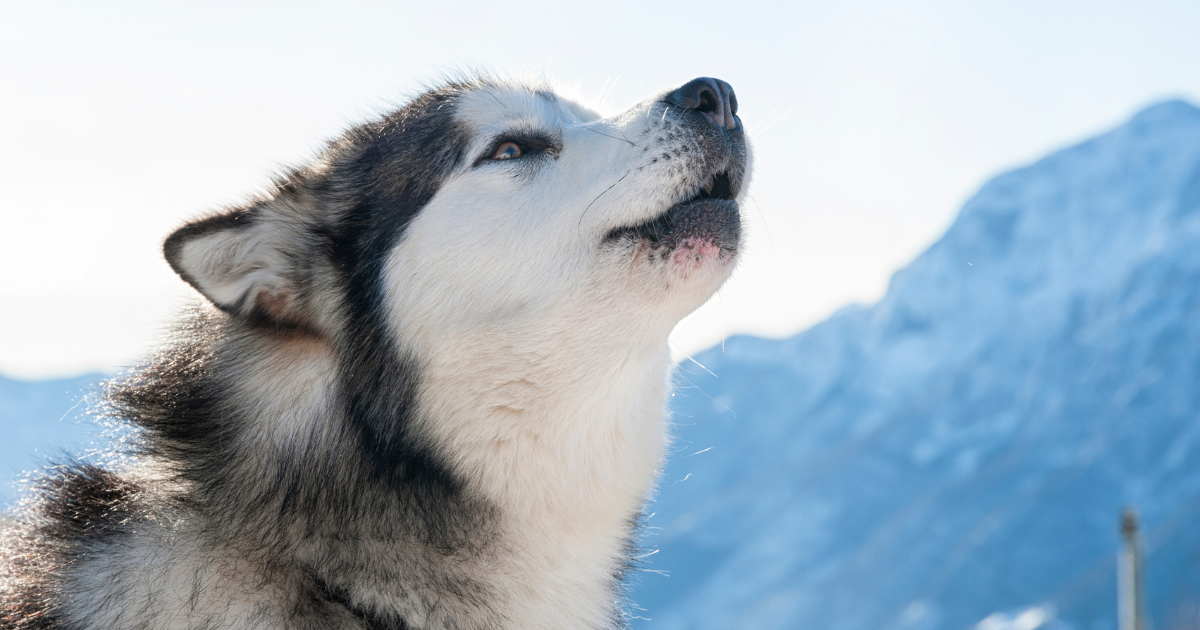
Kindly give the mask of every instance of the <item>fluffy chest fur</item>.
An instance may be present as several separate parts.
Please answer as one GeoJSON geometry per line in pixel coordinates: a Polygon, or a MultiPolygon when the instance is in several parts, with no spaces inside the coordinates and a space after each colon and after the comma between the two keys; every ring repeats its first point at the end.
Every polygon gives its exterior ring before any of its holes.
{"type": "Polygon", "coordinates": [[[498,546],[505,550],[497,563],[504,566],[496,585],[510,599],[506,615],[519,627],[539,627],[548,618],[571,627],[601,627],[612,620],[612,603],[619,597],[617,581],[630,561],[631,538],[660,463],[664,441],[664,399],[669,364],[666,349],[640,356],[629,354],[608,365],[565,365],[553,360],[554,345],[491,357],[448,357],[429,366],[421,400],[433,420],[428,429],[445,446],[453,469],[460,471],[471,489],[497,508],[498,546]],[[463,370],[462,360],[487,370],[463,370]]]}
{"type": "Polygon", "coordinates": [[[582,304],[579,313],[554,315],[557,326],[550,326],[536,313],[526,314],[531,330],[521,334],[485,328],[455,335],[455,341],[427,354],[419,397],[423,430],[445,448],[448,463],[467,481],[469,489],[495,507],[503,578],[495,583],[509,601],[506,614],[516,627],[558,627],[603,627],[613,623],[613,603],[619,599],[619,580],[631,561],[632,539],[643,505],[655,479],[663,453],[670,360],[666,344],[631,347],[626,340],[615,344],[594,321],[587,327],[578,319],[589,319],[582,304]]]}

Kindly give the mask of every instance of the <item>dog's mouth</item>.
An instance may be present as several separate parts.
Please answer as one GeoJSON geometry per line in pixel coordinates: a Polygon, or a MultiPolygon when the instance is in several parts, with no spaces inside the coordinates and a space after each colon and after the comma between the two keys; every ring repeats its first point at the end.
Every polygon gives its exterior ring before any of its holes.
{"type": "Polygon", "coordinates": [[[733,200],[734,196],[728,171],[721,171],[723,172],[710,176],[707,180],[696,194],[682,202],[684,204],[704,199],[733,200]]]}
{"type": "Polygon", "coordinates": [[[737,192],[728,171],[723,171],[709,176],[692,195],[674,204],[661,214],[641,224],[613,229],[606,235],[605,240],[638,239],[647,242],[652,249],[672,249],[683,243],[705,242],[719,249],[720,254],[726,257],[735,254],[740,241],[741,225],[739,207],[735,199],[737,192]]]}

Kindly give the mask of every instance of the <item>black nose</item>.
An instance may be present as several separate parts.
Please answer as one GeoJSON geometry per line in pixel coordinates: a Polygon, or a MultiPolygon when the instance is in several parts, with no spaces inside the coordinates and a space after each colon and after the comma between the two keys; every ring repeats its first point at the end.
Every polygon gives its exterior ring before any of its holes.
{"type": "Polygon", "coordinates": [[[738,123],[734,116],[737,112],[737,100],[732,88],[728,83],[714,78],[702,77],[693,80],[670,93],[662,100],[685,110],[694,110],[702,113],[718,127],[731,130],[736,128],[738,123]]]}

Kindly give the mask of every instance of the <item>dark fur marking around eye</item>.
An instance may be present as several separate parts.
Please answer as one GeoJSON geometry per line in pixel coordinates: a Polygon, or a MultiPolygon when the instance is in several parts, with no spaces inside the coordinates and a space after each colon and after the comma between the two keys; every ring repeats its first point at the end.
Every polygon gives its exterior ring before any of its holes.
{"type": "Polygon", "coordinates": [[[426,95],[372,128],[363,130],[370,146],[346,167],[363,182],[365,192],[355,203],[333,239],[333,252],[346,275],[349,338],[342,353],[343,397],[348,419],[357,429],[369,456],[367,471],[409,498],[405,502],[420,526],[422,541],[450,552],[466,544],[467,531],[479,525],[480,506],[468,506],[462,502],[461,485],[411,431],[419,367],[405,351],[395,346],[387,327],[382,271],[387,257],[409,223],[464,157],[468,136],[454,121],[453,99],[457,92],[451,88],[426,95]],[[438,147],[436,155],[429,155],[429,147],[438,147]]]}
{"type": "Polygon", "coordinates": [[[532,132],[514,131],[498,135],[484,152],[474,161],[473,166],[477,167],[496,162],[505,162],[518,161],[541,156],[548,156],[557,158],[562,149],[561,139],[555,140],[553,134],[542,132],[532,132]],[[493,156],[501,145],[510,141],[521,147],[522,154],[520,156],[504,160],[495,160],[493,156]]]}

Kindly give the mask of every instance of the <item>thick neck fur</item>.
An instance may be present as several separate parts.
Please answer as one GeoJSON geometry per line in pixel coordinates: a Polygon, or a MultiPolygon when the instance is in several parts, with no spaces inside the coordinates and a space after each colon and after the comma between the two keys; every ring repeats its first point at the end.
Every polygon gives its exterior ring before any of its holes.
{"type": "Polygon", "coordinates": [[[453,619],[478,619],[478,628],[613,627],[619,575],[628,563],[632,530],[660,462],[669,358],[665,344],[598,346],[585,335],[556,334],[553,329],[506,345],[502,331],[478,330],[405,367],[416,393],[407,431],[394,433],[414,442],[395,466],[436,468],[381,477],[377,462],[363,461],[363,420],[348,417],[342,389],[350,374],[333,344],[304,333],[251,328],[207,309],[182,327],[178,343],[109,394],[119,412],[147,428],[145,446],[177,473],[211,536],[261,553],[266,561],[307,577],[367,615],[401,619],[413,627],[439,627],[453,619]]]}

